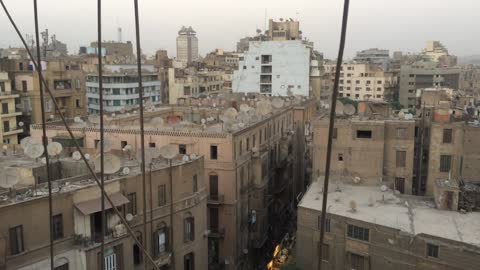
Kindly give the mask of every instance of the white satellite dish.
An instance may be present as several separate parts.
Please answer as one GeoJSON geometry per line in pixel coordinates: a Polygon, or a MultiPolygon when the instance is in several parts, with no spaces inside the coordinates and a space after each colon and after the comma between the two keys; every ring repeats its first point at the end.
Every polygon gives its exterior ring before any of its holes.
{"type": "Polygon", "coordinates": [[[60,143],[56,142],[53,142],[47,145],[47,151],[48,155],[52,156],[56,156],[60,154],[62,152],[63,148],[63,147],[60,143]]]}
{"type": "Polygon", "coordinates": [[[42,164],[46,164],[46,157],[42,157],[40,160],[42,164]]]}
{"type": "Polygon", "coordinates": [[[133,150],[133,146],[129,144],[125,145],[125,147],[121,150],[128,152],[133,150]]]}
{"type": "MultiPolygon", "coordinates": [[[[151,148],[145,148],[145,163],[147,164],[151,164],[153,159],[157,158],[160,156],[160,152],[158,149],[149,147],[151,148]]],[[[139,151],[137,153],[137,160],[140,164],[142,161],[142,153],[143,152],[139,151]]]]}
{"type": "Polygon", "coordinates": [[[401,110],[398,114],[398,117],[401,119],[405,119],[405,113],[402,111],[401,110]]]}
{"type": "Polygon", "coordinates": [[[83,122],[81,118],[79,116],[75,116],[74,118],[74,122],[76,123],[80,123],[83,122]]]}
{"type": "Polygon", "coordinates": [[[167,159],[171,159],[175,157],[178,153],[178,149],[174,145],[170,144],[162,146],[159,150],[160,150],[160,155],[165,158],[167,159]]]}
{"type": "Polygon", "coordinates": [[[89,160],[91,156],[89,156],[91,155],[87,153],[85,154],[84,155],[85,159],[88,160],[89,160]]]}
{"type": "Polygon", "coordinates": [[[343,108],[344,114],[345,114],[350,116],[355,114],[356,110],[354,106],[355,105],[350,104],[346,104],[346,106],[345,104],[343,108]]]}
{"type": "Polygon", "coordinates": [[[230,119],[235,119],[238,114],[237,110],[234,108],[228,108],[224,113],[224,117],[226,117],[230,119]]]}
{"type": "Polygon", "coordinates": [[[344,104],[340,101],[336,101],[336,115],[343,115],[344,113],[344,104]]]}
{"type": "Polygon", "coordinates": [[[190,159],[188,155],[184,155],[182,158],[182,159],[184,162],[188,162],[190,159]]]}
{"type": "Polygon", "coordinates": [[[7,189],[11,188],[20,181],[17,171],[13,168],[7,167],[5,168],[3,168],[1,173],[0,174],[0,187],[3,188],[7,189]]]}
{"type": "Polygon", "coordinates": [[[29,144],[25,150],[25,154],[29,157],[32,158],[36,158],[40,157],[44,153],[44,149],[43,145],[39,144],[29,144]]]}
{"type": "Polygon", "coordinates": [[[131,213],[127,213],[129,214],[126,214],[125,219],[126,217],[126,220],[130,222],[131,221],[133,220],[133,215],[131,213]]]}
{"type": "Polygon", "coordinates": [[[407,113],[405,113],[404,116],[405,120],[412,120],[413,118],[413,114],[407,113]]]}
{"type": "Polygon", "coordinates": [[[284,105],[284,100],[278,97],[276,97],[275,99],[274,97],[272,104],[274,108],[279,109],[283,107],[284,105]]]}
{"type": "Polygon", "coordinates": [[[124,167],[122,170],[122,174],[125,175],[129,175],[130,171],[130,168],[128,167],[124,167]]]}
{"type": "Polygon", "coordinates": [[[28,145],[36,143],[35,138],[34,140],[31,136],[23,138],[20,142],[22,148],[25,149],[26,149],[28,145]]]}
{"type": "MultiPolygon", "coordinates": [[[[103,142],[104,152],[108,152],[111,151],[112,147],[112,144],[110,140],[108,139],[104,139],[103,142]]],[[[98,142],[98,143],[96,147],[97,153],[100,153],[101,149],[101,147],[102,141],[98,142]]]]}
{"type": "MultiPolygon", "coordinates": [[[[108,153],[104,153],[104,173],[107,174],[113,174],[120,170],[121,166],[121,162],[120,158],[112,154],[108,153]]],[[[101,155],[98,155],[94,162],[95,167],[96,171],[100,171],[101,167],[100,168],[101,155]]]]}
{"type": "Polygon", "coordinates": [[[201,120],[201,124],[204,125],[206,123],[206,119],[202,118],[201,120]]]}
{"type": "Polygon", "coordinates": [[[75,161],[79,161],[81,159],[81,155],[79,151],[76,151],[72,153],[72,159],[77,160],[75,161]]]}
{"type": "Polygon", "coordinates": [[[252,108],[247,104],[241,104],[240,107],[240,111],[243,112],[247,112],[252,108]]]}
{"type": "Polygon", "coordinates": [[[382,185],[380,188],[382,192],[384,192],[388,191],[388,187],[386,185],[382,185]]]}
{"type": "Polygon", "coordinates": [[[24,125],[24,122],[21,121],[17,124],[21,127],[25,126],[24,125]]]}

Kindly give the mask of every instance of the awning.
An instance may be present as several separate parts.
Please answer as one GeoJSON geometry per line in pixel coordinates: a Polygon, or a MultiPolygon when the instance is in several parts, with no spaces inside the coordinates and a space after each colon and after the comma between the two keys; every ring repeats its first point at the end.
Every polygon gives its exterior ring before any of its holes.
{"type": "MultiPolygon", "coordinates": [[[[101,210],[101,198],[96,199],[75,204],[75,207],[84,215],[89,215],[93,213],[100,212],[101,210]]],[[[113,203],[115,207],[116,207],[129,203],[129,201],[123,194],[119,193],[114,193],[116,194],[110,194],[109,196],[113,203]]],[[[113,208],[112,207],[108,200],[105,197],[105,210],[109,209],[113,208]]]]}

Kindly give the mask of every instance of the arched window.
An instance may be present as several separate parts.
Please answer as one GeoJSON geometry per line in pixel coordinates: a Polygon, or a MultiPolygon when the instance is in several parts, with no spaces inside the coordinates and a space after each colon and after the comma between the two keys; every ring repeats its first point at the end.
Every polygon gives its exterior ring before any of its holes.
{"type": "Polygon", "coordinates": [[[153,251],[154,257],[157,257],[169,251],[169,230],[167,226],[164,222],[159,222],[161,223],[158,223],[156,228],[157,228],[153,235],[152,244],[153,242],[153,251]]]}
{"type": "Polygon", "coordinates": [[[194,218],[192,214],[189,212],[188,211],[185,215],[184,222],[184,242],[191,242],[195,240],[194,218]]]}

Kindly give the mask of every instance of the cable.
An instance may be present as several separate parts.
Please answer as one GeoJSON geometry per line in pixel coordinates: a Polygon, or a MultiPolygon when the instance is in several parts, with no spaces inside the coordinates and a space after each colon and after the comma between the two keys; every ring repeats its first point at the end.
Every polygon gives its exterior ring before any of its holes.
{"type": "MultiPolygon", "coordinates": [[[[52,184],[50,161],[47,149],[48,139],[46,133],[46,127],[44,97],[44,92],[42,83],[39,79],[40,101],[42,128],[42,142],[44,150],[45,156],[46,170],[48,186],[49,220],[49,232],[50,242],[49,246],[50,252],[50,266],[51,270],[54,270],[54,254],[53,219],[52,184]]],[[[40,67],[36,69],[40,78],[42,75],[41,59],[40,48],[39,29],[38,24],[38,17],[37,0],[33,0],[34,8],[35,32],[36,42],[37,62],[40,63],[40,67]]]]}
{"type": "Polygon", "coordinates": [[[101,10],[101,0],[97,0],[97,32],[98,36],[97,40],[98,52],[97,50],[98,62],[98,71],[99,79],[98,77],[99,87],[99,100],[100,122],[100,175],[101,203],[101,249],[100,253],[101,263],[101,269],[105,269],[105,244],[106,222],[105,210],[104,179],[104,143],[105,145],[104,137],[104,126],[103,93],[103,83],[102,60],[102,41],[101,18],[102,13],[101,10]]]}
{"type": "MultiPolygon", "coordinates": [[[[101,186],[100,180],[98,178],[96,174],[88,162],[82,149],[77,141],[74,136],[71,130],[66,121],[66,119],[61,111],[60,112],[59,106],[46,82],[43,75],[39,77],[48,93],[51,98],[55,108],[59,114],[62,122],[73,141],[75,149],[80,153],[81,157],[90,173],[99,187],[101,186]]],[[[132,237],[135,242],[146,256],[152,263],[155,270],[160,270],[153,259],[146,251],[144,247],[140,241],[136,238],[134,232],[120,211],[115,207],[113,207],[114,212],[125,226],[128,232],[132,237]]],[[[39,65],[35,60],[22,34],[19,30],[4,3],[3,0],[0,0],[0,4],[1,4],[9,20],[23,44],[34,66],[38,71],[39,65]]],[[[105,197],[110,204],[114,206],[114,204],[109,195],[103,190],[105,197]]]]}
{"type": "MultiPolygon", "coordinates": [[[[323,193],[323,197],[321,217],[320,242],[321,247],[322,247],[324,241],[326,213],[328,192],[328,188],[330,172],[330,167],[332,151],[332,147],[334,126],[336,107],[336,102],[338,93],[339,79],[340,75],[340,71],[343,60],[343,56],[345,44],[347,24],[348,20],[349,0],[344,0],[344,5],[342,23],[341,36],[338,55],[336,66],[334,85],[332,96],[331,109],[330,113],[329,122],[328,138],[326,160],[325,173],[323,193]]],[[[321,270],[322,268],[322,264],[323,258],[322,249],[323,248],[319,248],[319,258],[318,269],[321,270]]]]}
{"type": "MultiPolygon", "coordinates": [[[[143,84],[142,80],[141,59],[140,31],[139,26],[138,0],[134,0],[135,25],[136,41],[137,67],[138,76],[139,92],[138,90],[139,98],[139,103],[140,125],[141,151],[141,167],[142,181],[143,203],[143,211],[144,213],[143,218],[144,240],[147,244],[147,207],[146,190],[145,161],[145,149],[144,126],[144,117],[143,94],[143,84]]],[[[147,270],[148,268],[148,264],[146,261],[144,264],[144,269],[147,270]]],[[[153,215],[152,211],[149,215],[153,215]]],[[[173,213],[170,214],[173,215],[173,213]]]]}

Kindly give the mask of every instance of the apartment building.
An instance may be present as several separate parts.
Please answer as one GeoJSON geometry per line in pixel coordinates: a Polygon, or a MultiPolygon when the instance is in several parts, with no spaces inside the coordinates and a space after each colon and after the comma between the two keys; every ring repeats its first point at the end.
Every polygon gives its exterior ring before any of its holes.
{"type": "Polygon", "coordinates": [[[364,50],[360,51],[357,52],[355,57],[353,59],[356,63],[371,64],[375,64],[380,66],[383,70],[387,71],[390,69],[392,60],[389,54],[389,50],[374,48],[364,50]]]}
{"type": "Polygon", "coordinates": [[[23,128],[19,125],[19,121],[17,121],[17,117],[22,114],[20,110],[16,108],[16,104],[19,100],[19,94],[12,92],[11,84],[7,72],[0,72],[0,101],[2,108],[0,116],[1,129],[0,136],[0,140],[5,144],[18,144],[18,134],[23,133],[23,128]]]}
{"type": "MultiPolygon", "coordinates": [[[[123,155],[122,166],[130,168],[130,173],[116,173],[107,177],[105,188],[115,206],[128,220],[129,225],[142,242],[146,234],[147,241],[143,245],[161,269],[207,269],[207,222],[206,215],[207,196],[203,175],[203,157],[198,156],[186,161],[180,158],[173,161],[171,169],[165,160],[154,161],[147,173],[147,183],[149,192],[145,193],[147,204],[147,231],[143,231],[143,195],[138,162],[123,155]],[[170,180],[170,170],[174,181],[170,180]]],[[[105,263],[112,269],[144,269],[143,265],[147,260],[108,202],[106,206],[107,227],[106,234],[102,236],[100,222],[101,205],[99,188],[88,173],[84,164],[69,157],[63,157],[52,162],[52,171],[54,172],[53,215],[54,259],[55,269],[62,270],[66,269],[91,270],[100,269],[100,244],[102,237],[105,239],[105,263]]],[[[24,175],[13,188],[14,193],[1,189],[0,216],[4,218],[0,228],[0,258],[0,269],[17,269],[28,270],[49,268],[49,232],[48,201],[46,189],[44,164],[21,155],[9,152],[0,161],[5,169],[3,174],[13,173],[10,177],[24,175]]]]}
{"type": "MultiPolygon", "coordinates": [[[[85,75],[82,69],[83,61],[78,58],[73,57],[49,61],[42,61],[41,65],[43,70],[43,75],[52,93],[54,98],[63,114],[68,118],[72,118],[76,116],[85,116],[87,112],[87,105],[85,99],[85,75]]],[[[26,60],[14,60],[2,59],[0,62],[0,69],[9,73],[9,77],[12,85],[12,90],[17,92],[20,96],[20,101],[19,108],[21,108],[22,114],[18,119],[24,123],[27,134],[29,125],[41,122],[41,106],[39,86],[39,77],[30,61],[26,60]]],[[[45,89],[45,98],[44,102],[45,110],[45,116],[48,121],[59,119],[59,115],[55,108],[52,100],[45,89]]]]}
{"type": "Polygon", "coordinates": [[[341,186],[331,182],[327,203],[328,212],[325,227],[325,241],[320,244],[320,236],[323,178],[313,183],[299,205],[297,222],[296,265],[301,269],[318,269],[320,263],[323,269],[390,269],[394,270],[417,269],[443,269],[470,270],[477,269],[480,264],[480,241],[476,232],[480,218],[480,212],[463,213],[435,208],[434,199],[423,197],[416,197],[401,195],[390,189],[383,191],[378,183],[372,186],[353,183],[352,179],[345,177],[341,186]],[[322,248],[323,260],[319,262],[319,249],[322,248]]]}
{"type": "Polygon", "coordinates": [[[460,68],[444,67],[438,67],[436,63],[420,61],[410,65],[402,65],[400,69],[399,88],[399,103],[405,108],[410,109],[414,109],[417,103],[416,90],[421,88],[444,87],[451,88],[457,90],[459,89],[460,74],[461,72],[460,68]]]}
{"type": "MultiPolygon", "coordinates": [[[[373,64],[365,64],[345,63],[347,64],[342,64],[339,83],[339,97],[346,97],[355,100],[371,100],[376,101],[393,100],[398,82],[398,77],[395,72],[389,72],[382,69],[379,65],[373,64]]],[[[333,84],[336,66],[333,64],[325,64],[325,70],[330,76],[333,84]]]]}
{"type": "MultiPolygon", "coordinates": [[[[245,103],[255,109],[255,95],[243,100],[244,95],[226,95],[222,98],[210,98],[188,99],[183,106],[172,106],[158,109],[145,115],[145,139],[149,146],[158,148],[166,144],[176,144],[181,154],[192,154],[205,156],[203,177],[208,191],[209,259],[211,269],[234,269],[242,265],[262,265],[264,250],[273,250],[275,242],[280,240],[287,229],[285,223],[292,214],[295,197],[304,184],[297,186],[292,175],[309,174],[305,171],[299,172],[295,160],[304,159],[306,150],[297,148],[297,140],[305,140],[305,136],[295,136],[296,131],[306,126],[315,113],[316,108],[315,103],[300,99],[289,101],[281,108],[276,108],[267,116],[253,116],[248,123],[230,122],[224,123],[218,120],[224,111],[232,106],[238,108],[245,103]]],[[[106,123],[105,134],[114,150],[120,150],[127,144],[131,144],[135,150],[139,148],[139,132],[132,115],[126,117],[130,120],[123,120],[122,116],[117,114],[114,119],[116,128],[112,129],[106,123]]],[[[88,124],[87,128],[71,123],[72,131],[87,148],[93,148],[99,137],[99,127],[88,124]]],[[[51,123],[46,127],[49,138],[63,138],[66,130],[58,124],[51,123]]],[[[33,125],[32,132],[34,137],[40,136],[41,129],[40,125],[33,125]]]]}
{"type": "Polygon", "coordinates": [[[273,19],[269,19],[268,25],[268,29],[267,33],[269,40],[302,40],[302,33],[299,28],[300,22],[292,19],[285,19],[285,21],[282,17],[279,21],[274,21],[273,19]]]}
{"type": "Polygon", "coordinates": [[[311,49],[310,45],[300,40],[284,40],[280,41],[250,41],[249,50],[240,57],[238,70],[234,71],[234,75],[232,87],[232,92],[253,93],[259,93],[272,96],[286,96],[290,94],[297,95],[309,96],[310,92],[310,83],[311,49]]]}
{"type": "Polygon", "coordinates": [[[224,91],[224,78],[225,72],[217,70],[197,70],[193,68],[181,69],[169,68],[169,104],[179,104],[179,102],[183,102],[190,97],[197,97],[201,95],[209,95],[213,94],[216,95],[224,91]]]}
{"type": "Polygon", "coordinates": [[[177,60],[181,62],[185,65],[188,65],[198,60],[198,38],[196,37],[196,33],[191,26],[188,27],[182,26],[178,33],[176,41],[177,51],[177,60]]]}
{"type": "MultiPolygon", "coordinates": [[[[112,113],[112,112],[129,111],[138,108],[139,101],[138,96],[138,74],[136,65],[105,65],[103,74],[104,102],[104,111],[112,113]]],[[[158,75],[153,65],[142,65],[142,80],[144,95],[144,102],[153,105],[161,104],[161,84],[159,80],[158,75]]],[[[88,100],[88,112],[91,114],[99,114],[99,90],[98,73],[89,73],[86,77],[86,96],[88,100]]]]}

